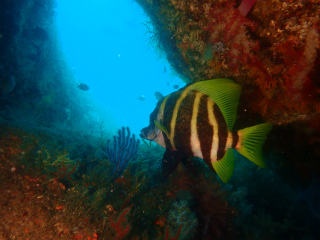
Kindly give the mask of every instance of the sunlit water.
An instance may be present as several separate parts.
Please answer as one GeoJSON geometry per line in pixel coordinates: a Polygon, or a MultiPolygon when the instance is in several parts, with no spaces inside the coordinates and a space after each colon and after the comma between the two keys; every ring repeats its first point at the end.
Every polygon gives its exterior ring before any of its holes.
{"type": "Polygon", "coordinates": [[[99,119],[104,120],[109,128],[118,128],[122,126],[130,126],[132,132],[138,134],[139,130],[149,124],[149,115],[154,108],[157,101],[153,94],[157,90],[166,95],[173,91],[173,84],[182,85],[178,78],[172,75],[169,64],[164,57],[159,58],[156,53],[157,49],[150,47],[145,33],[148,29],[142,24],[149,20],[138,5],[128,0],[107,1],[103,0],[58,0],[57,15],[57,23],[61,44],[65,55],[70,65],[74,70],[74,74],[79,83],[86,83],[91,89],[82,94],[93,101],[93,107],[92,112],[98,112],[99,119]],[[146,101],[142,101],[137,98],[144,95],[146,101]]]}
{"type": "Polygon", "coordinates": [[[137,134],[139,130],[149,124],[149,115],[154,108],[157,101],[153,94],[157,90],[166,95],[174,91],[173,85],[178,83],[181,88],[181,81],[171,73],[170,66],[164,57],[160,58],[156,55],[157,49],[152,48],[146,35],[147,28],[142,24],[149,20],[139,6],[133,2],[128,0],[107,1],[103,0],[57,0],[58,4],[57,10],[57,22],[60,39],[64,54],[73,70],[77,81],[88,85],[90,90],[82,93],[85,98],[93,102],[92,107],[89,114],[99,114],[99,120],[104,120],[107,128],[112,129],[130,125],[131,131],[137,134]],[[137,98],[144,95],[146,101],[142,101],[137,98]]]}

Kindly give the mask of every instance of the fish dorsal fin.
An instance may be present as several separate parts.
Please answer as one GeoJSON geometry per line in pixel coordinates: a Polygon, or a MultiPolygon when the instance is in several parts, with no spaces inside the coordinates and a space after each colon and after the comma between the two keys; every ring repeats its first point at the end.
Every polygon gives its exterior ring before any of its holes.
{"type": "Polygon", "coordinates": [[[235,83],[233,80],[225,78],[219,78],[217,79],[209,80],[197,82],[193,84],[188,87],[189,89],[201,92],[207,95],[217,104],[223,115],[227,124],[228,130],[232,130],[234,123],[236,119],[237,109],[239,102],[240,95],[241,91],[241,86],[235,83]]]}

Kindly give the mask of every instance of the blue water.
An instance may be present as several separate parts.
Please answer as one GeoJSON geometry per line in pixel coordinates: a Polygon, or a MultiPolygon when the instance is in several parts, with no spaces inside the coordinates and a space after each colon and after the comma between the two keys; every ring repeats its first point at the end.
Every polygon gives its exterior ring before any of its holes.
{"type": "Polygon", "coordinates": [[[164,57],[158,58],[157,50],[148,44],[149,40],[145,34],[147,30],[143,23],[149,20],[137,4],[127,0],[108,1],[102,0],[57,0],[57,23],[61,45],[64,53],[71,67],[78,82],[87,84],[91,90],[82,93],[84,97],[94,105],[94,111],[99,115],[99,119],[104,120],[110,130],[125,126],[129,126],[132,132],[137,134],[141,129],[149,124],[149,115],[154,108],[157,101],[154,96],[154,91],[160,91],[164,96],[174,91],[172,85],[177,84],[182,87],[180,79],[173,75],[170,70],[170,66],[164,57]],[[140,95],[145,95],[145,101],[137,100],[140,95]],[[164,67],[167,70],[165,74],[164,67]]]}

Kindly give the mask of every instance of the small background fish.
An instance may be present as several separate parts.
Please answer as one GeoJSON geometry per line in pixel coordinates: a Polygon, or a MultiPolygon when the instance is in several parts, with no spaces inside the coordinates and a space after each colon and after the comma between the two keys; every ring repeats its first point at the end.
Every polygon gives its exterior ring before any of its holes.
{"type": "Polygon", "coordinates": [[[158,101],[163,100],[164,96],[163,95],[161,92],[156,91],[154,94],[155,97],[158,101]]]}
{"type": "Polygon", "coordinates": [[[145,97],[146,96],[142,95],[138,97],[138,100],[143,101],[145,101],[145,97]]]}
{"type": "Polygon", "coordinates": [[[174,84],[173,87],[173,89],[179,89],[179,85],[178,84],[174,84]]]}
{"type": "Polygon", "coordinates": [[[78,88],[84,91],[88,91],[89,89],[88,85],[84,84],[85,83],[80,83],[78,86],[78,88]]]}

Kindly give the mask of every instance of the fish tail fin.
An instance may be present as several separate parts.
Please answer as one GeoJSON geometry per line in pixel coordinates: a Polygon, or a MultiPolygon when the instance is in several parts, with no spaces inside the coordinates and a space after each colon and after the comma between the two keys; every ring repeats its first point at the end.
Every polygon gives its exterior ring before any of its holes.
{"type": "Polygon", "coordinates": [[[262,124],[261,124],[246,128],[238,131],[239,139],[239,147],[236,147],[236,149],[240,154],[244,156],[257,165],[263,168],[267,167],[266,166],[262,156],[262,146],[264,143],[268,134],[272,128],[273,125],[270,123],[264,123],[262,124]]]}

